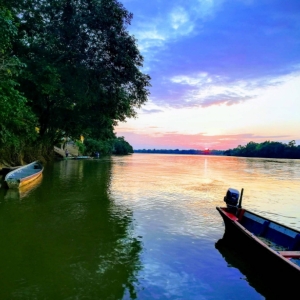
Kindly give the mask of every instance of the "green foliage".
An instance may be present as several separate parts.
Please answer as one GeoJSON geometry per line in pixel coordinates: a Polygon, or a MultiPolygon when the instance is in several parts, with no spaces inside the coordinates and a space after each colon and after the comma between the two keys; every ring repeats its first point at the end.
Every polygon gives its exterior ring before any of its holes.
{"type": "Polygon", "coordinates": [[[27,67],[20,81],[20,89],[29,100],[30,106],[38,118],[41,137],[50,142],[58,140],[64,135],[77,139],[80,134],[98,139],[109,139],[114,137],[112,128],[119,122],[136,115],[135,108],[139,108],[147,100],[150,77],[142,73],[139,69],[142,65],[143,59],[136,46],[136,41],[126,30],[133,16],[116,0],[90,0],[86,1],[64,0],[29,0],[23,1],[13,0],[15,17],[21,17],[19,34],[14,44],[14,50],[20,59],[27,67]]]}
{"type": "Polygon", "coordinates": [[[255,157],[278,158],[300,158],[300,146],[296,146],[295,140],[293,140],[287,144],[276,142],[266,141],[262,143],[249,142],[246,146],[240,146],[240,145],[236,148],[225,151],[224,155],[232,156],[255,157]]]}
{"type": "Polygon", "coordinates": [[[35,123],[36,123],[35,117],[31,110],[27,105],[26,99],[17,89],[18,85],[17,81],[23,66],[20,62],[17,57],[12,54],[12,41],[17,33],[17,27],[14,21],[10,10],[0,2],[0,85],[0,155],[0,160],[6,159],[5,160],[13,163],[19,161],[20,161],[20,153],[24,148],[26,144],[31,143],[36,139],[35,123]]]}
{"type": "Polygon", "coordinates": [[[80,141],[77,140],[75,143],[78,148],[79,152],[79,153],[84,154],[86,150],[86,148],[84,144],[80,141]]]}
{"type": "Polygon", "coordinates": [[[108,155],[112,153],[113,142],[112,138],[111,140],[97,140],[89,138],[88,138],[84,140],[85,152],[86,155],[90,155],[94,156],[97,151],[102,156],[108,155]]]}
{"type": "MultiPolygon", "coordinates": [[[[133,17],[118,0],[0,0],[0,152],[10,160],[21,161],[25,156],[30,158],[30,152],[39,155],[43,152],[48,156],[50,150],[66,136],[76,141],[81,134],[87,139],[92,137],[98,143],[92,146],[104,155],[112,152],[114,138],[114,127],[119,122],[136,115],[135,109],[141,107],[146,101],[149,93],[150,77],[139,70],[144,61],[137,48],[135,38],[129,35],[127,28],[133,17]],[[28,151],[36,146],[37,151],[28,151]],[[38,134],[34,129],[38,127],[38,134]]],[[[81,144],[80,152],[93,151],[81,144]]]]}
{"type": "Polygon", "coordinates": [[[85,154],[88,155],[95,155],[96,152],[100,152],[101,156],[112,154],[121,155],[126,155],[132,153],[133,153],[133,149],[131,145],[126,141],[125,141],[124,137],[117,137],[119,138],[115,138],[107,140],[99,140],[88,138],[84,140],[85,150],[85,154]]]}
{"type": "Polygon", "coordinates": [[[119,137],[115,139],[113,145],[113,153],[119,155],[126,155],[134,152],[132,146],[126,141],[125,141],[124,137],[119,137]]]}

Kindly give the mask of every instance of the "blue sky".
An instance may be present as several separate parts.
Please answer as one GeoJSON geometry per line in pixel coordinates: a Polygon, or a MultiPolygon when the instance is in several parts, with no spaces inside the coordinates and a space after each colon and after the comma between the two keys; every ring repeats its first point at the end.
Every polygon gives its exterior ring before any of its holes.
{"type": "Polygon", "coordinates": [[[133,13],[133,19],[128,31],[135,36],[139,48],[144,58],[143,72],[147,73],[152,77],[149,101],[138,113],[138,117],[119,124],[116,130],[118,136],[124,136],[135,149],[146,148],[175,148],[186,149],[195,148],[228,149],[250,141],[261,142],[267,140],[287,142],[293,139],[300,143],[300,0],[285,1],[281,0],[192,0],[186,1],[176,0],[170,1],[154,0],[150,1],[136,0],[121,0],[126,9],[133,13]]]}

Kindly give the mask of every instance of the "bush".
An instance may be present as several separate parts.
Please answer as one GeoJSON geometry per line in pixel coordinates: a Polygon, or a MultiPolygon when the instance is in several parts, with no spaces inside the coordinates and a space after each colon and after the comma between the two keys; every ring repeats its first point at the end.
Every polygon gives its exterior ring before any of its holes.
{"type": "Polygon", "coordinates": [[[115,139],[114,142],[113,154],[122,155],[126,155],[134,152],[132,146],[126,141],[125,141],[124,137],[119,137],[115,139]]]}

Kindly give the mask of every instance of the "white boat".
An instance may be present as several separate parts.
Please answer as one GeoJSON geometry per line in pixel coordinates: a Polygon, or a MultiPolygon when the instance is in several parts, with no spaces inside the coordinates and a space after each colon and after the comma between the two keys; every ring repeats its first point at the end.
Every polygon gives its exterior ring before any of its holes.
{"type": "Polygon", "coordinates": [[[8,173],[5,177],[5,181],[7,184],[9,188],[19,188],[30,183],[38,178],[42,175],[43,170],[43,166],[39,161],[35,161],[31,163],[21,167],[8,173]]]}

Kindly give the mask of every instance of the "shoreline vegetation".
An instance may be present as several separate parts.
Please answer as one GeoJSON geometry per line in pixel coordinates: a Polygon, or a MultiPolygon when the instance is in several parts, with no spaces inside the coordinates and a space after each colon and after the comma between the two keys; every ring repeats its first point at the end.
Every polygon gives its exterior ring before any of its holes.
{"type": "Polygon", "coordinates": [[[262,143],[256,143],[252,141],[247,144],[248,145],[243,146],[239,145],[237,148],[231,149],[224,151],[224,155],[229,156],[255,157],[268,158],[273,158],[296,159],[300,159],[300,145],[297,146],[294,139],[287,144],[279,142],[271,141],[266,141],[262,143]]]}
{"type": "Polygon", "coordinates": [[[140,108],[148,99],[151,77],[147,74],[142,73],[143,59],[137,46],[137,40],[129,33],[128,28],[133,17],[118,0],[92,1],[77,1],[59,0],[55,1],[17,0],[6,1],[0,0],[0,166],[18,166],[37,160],[45,162],[55,159],[54,146],[59,146],[67,140],[75,141],[81,153],[96,151],[101,155],[130,153],[131,149],[123,138],[118,138],[113,130],[119,123],[136,116],[136,109],[140,108]]]}
{"type": "Polygon", "coordinates": [[[300,145],[296,146],[295,139],[286,144],[279,142],[270,141],[266,141],[262,143],[256,143],[252,141],[244,146],[239,145],[237,148],[226,150],[201,150],[191,149],[187,150],[171,149],[135,149],[133,153],[141,153],[164,154],[177,154],[200,155],[218,155],[229,156],[267,158],[273,158],[296,159],[300,159],[300,145]]]}
{"type": "MultiPolygon", "coordinates": [[[[84,140],[83,142],[79,141],[68,141],[56,146],[60,149],[62,153],[65,153],[65,149],[69,149],[69,154],[73,157],[82,156],[100,157],[111,155],[128,155],[134,153],[132,146],[122,137],[118,137],[108,140],[102,141],[96,140],[89,138],[84,140]],[[70,145],[77,154],[72,154],[70,151],[70,145]]],[[[45,151],[43,156],[42,154],[37,152],[37,148],[35,148],[31,154],[31,161],[38,160],[45,164],[48,161],[54,161],[58,156],[63,159],[63,155],[57,155],[53,149],[49,154],[47,158],[45,158],[45,151]]],[[[8,163],[8,161],[3,159],[8,157],[8,153],[7,156],[0,156],[0,172],[1,175],[1,170],[6,168],[15,167],[15,165],[8,163]]],[[[0,148],[0,155],[4,151],[0,148]]],[[[28,161],[31,162],[29,156],[27,156],[28,161]]],[[[27,150],[29,151],[32,149],[28,148],[27,150]]],[[[24,164],[20,164],[19,166],[24,164]]]]}

